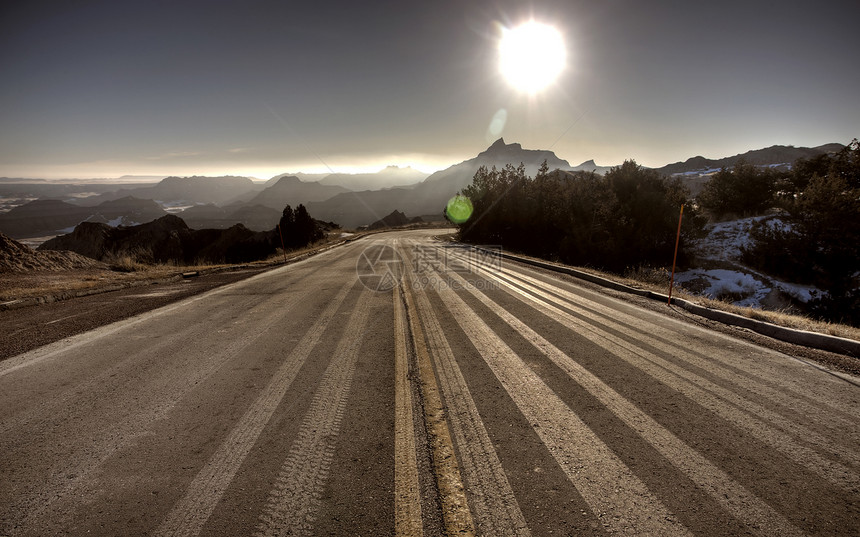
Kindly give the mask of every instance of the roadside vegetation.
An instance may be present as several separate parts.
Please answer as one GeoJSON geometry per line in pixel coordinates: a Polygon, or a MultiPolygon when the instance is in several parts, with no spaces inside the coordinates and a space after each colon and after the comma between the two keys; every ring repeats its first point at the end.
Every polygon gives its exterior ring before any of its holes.
{"type": "Polygon", "coordinates": [[[703,236],[706,223],[756,216],[748,244],[741,248],[741,262],[765,274],[799,284],[813,285],[824,292],[807,303],[794,305],[810,318],[791,322],[785,312],[765,312],[720,302],[720,306],[754,318],[759,317],[800,328],[834,334],[840,324],[860,327],[860,143],[856,139],[839,152],[797,161],[790,170],[780,171],[743,162],[715,173],[695,199],[678,178],[667,178],[630,160],[601,176],[591,173],[548,172],[545,165],[534,178],[526,176],[523,167],[481,168],[463,194],[471,200],[474,211],[469,221],[459,224],[459,239],[468,243],[494,245],[535,257],[609,272],[652,285],[662,280],[662,292],[667,289],[680,207],[685,206],[678,253],[678,268],[696,262],[690,245],[703,236]]]}
{"type": "Polygon", "coordinates": [[[641,167],[631,160],[602,175],[586,172],[548,171],[545,164],[534,178],[526,177],[524,167],[480,168],[471,184],[461,192],[472,201],[473,213],[470,219],[459,225],[459,236],[464,242],[494,245],[542,258],[573,265],[590,266],[619,273],[632,266],[664,263],[668,252],[672,252],[675,243],[680,207],[686,206],[678,260],[686,260],[688,242],[701,234],[705,221],[689,198],[689,192],[678,179],[667,179],[655,171],[641,167]]]}
{"type": "Polygon", "coordinates": [[[725,219],[737,216],[760,216],[751,229],[751,244],[742,249],[742,262],[769,275],[800,284],[814,285],[826,293],[807,304],[809,314],[818,319],[860,326],[860,202],[860,143],[855,139],[841,151],[795,162],[790,171],[779,172],[742,163],[730,170],[722,169],[706,185],[698,200],[702,208],[715,219],[725,219]]]}
{"type": "MultiPolygon", "coordinates": [[[[769,310],[735,305],[728,300],[714,299],[692,294],[676,286],[672,297],[681,298],[716,310],[725,311],[749,318],[785,327],[853,339],[860,341],[860,327],[853,326],[835,321],[821,320],[808,315],[800,315],[787,310],[769,310]]],[[[629,286],[666,294],[670,276],[667,270],[650,267],[638,267],[620,275],[589,268],[583,270],[629,286]]]]}

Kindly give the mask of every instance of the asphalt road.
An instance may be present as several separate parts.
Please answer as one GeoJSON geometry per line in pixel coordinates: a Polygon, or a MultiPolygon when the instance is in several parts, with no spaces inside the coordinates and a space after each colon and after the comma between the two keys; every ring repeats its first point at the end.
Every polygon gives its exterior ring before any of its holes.
{"type": "Polygon", "coordinates": [[[489,535],[860,535],[860,387],[784,354],[632,305],[533,269],[432,240],[431,230],[374,235],[310,258],[0,361],[0,535],[489,535]]]}

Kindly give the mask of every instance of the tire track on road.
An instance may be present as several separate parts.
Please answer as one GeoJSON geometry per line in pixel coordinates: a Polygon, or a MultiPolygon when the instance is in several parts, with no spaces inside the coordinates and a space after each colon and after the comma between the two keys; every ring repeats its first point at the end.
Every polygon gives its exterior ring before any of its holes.
{"type": "Polygon", "coordinates": [[[315,346],[354,285],[349,283],[338,292],[281,365],[265,388],[239,421],[225,440],[190,484],[186,493],[177,503],[156,531],[156,536],[180,536],[189,537],[198,535],[257,440],[315,346]]]}
{"type": "MultiPolygon", "coordinates": [[[[490,536],[514,536],[525,537],[531,534],[501,464],[491,439],[490,439],[442,329],[424,292],[416,290],[413,294],[422,323],[424,327],[428,345],[440,383],[447,408],[448,421],[459,453],[459,464],[467,485],[466,491],[473,518],[480,534],[490,536]]],[[[413,267],[407,256],[403,256],[409,268],[405,274],[411,274],[413,267]]],[[[415,280],[409,279],[403,284],[414,288],[415,280]]]]}
{"type": "MultiPolygon", "coordinates": [[[[46,436],[57,434],[55,430],[40,433],[46,435],[21,445],[13,445],[16,450],[31,449],[30,444],[37,442],[56,460],[44,482],[39,485],[42,499],[32,502],[32,507],[20,510],[23,523],[52,509],[61,509],[53,505],[74,498],[89,497],[99,493],[98,487],[91,479],[92,474],[113,454],[128,446],[137,438],[148,433],[152,423],[166,417],[180,399],[267,332],[266,331],[280,321],[280,317],[272,316],[255,325],[252,332],[215,347],[194,347],[187,353],[171,355],[170,368],[158,367],[166,357],[150,356],[148,349],[143,349],[138,357],[149,358],[147,368],[132,371],[134,376],[127,384],[133,384],[134,393],[141,393],[140,398],[134,406],[106,404],[108,397],[130,397],[129,392],[121,389],[115,384],[103,384],[83,402],[64,409],[58,418],[58,423],[97,423],[96,433],[83,439],[67,438],[59,440],[46,436]]],[[[0,441],[6,451],[11,450],[7,443],[17,439],[13,437],[0,441]]],[[[19,494],[21,501],[28,501],[29,492],[19,494]]],[[[37,483],[27,483],[32,488],[37,483]]]]}
{"type": "Polygon", "coordinates": [[[680,359],[736,386],[769,400],[802,416],[814,416],[814,421],[828,423],[831,430],[838,431],[855,424],[856,420],[843,414],[843,409],[833,406],[829,401],[813,401],[808,394],[785,386],[771,387],[773,374],[739,369],[741,365],[754,365],[755,361],[731,365],[719,363],[719,355],[705,356],[669,340],[655,337],[656,333],[662,330],[658,325],[615,309],[610,316],[595,310],[593,302],[562,288],[515,271],[493,271],[487,267],[481,267],[498,275],[510,277],[509,281],[535,293],[534,289],[541,289],[539,295],[548,301],[569,308],[597,325],[613,329],[621,333],[637,332],[636,340],[680,359]]]}
{"type": "Polygon", "coordinates": [[[781,515],[684,442],[536,332],[484,294],[476,290],[463,278],[455,273],[448,274],[461,284],[464,289],[490,309],[503,321],[514,329],[576,382],[652,446],[675,467],[743,523],[752,532],[777,536],[805,535],[781,515]]]}
{"type": "Polygon", "coordinates": [[[614,355],[732,423],[749,432],[752,436],[783,453],[803,467],[808,468],[826,479],[830,483],[850,492],[860,489],[860,476],[857,471],[839,462],[825,458],[821,454],[786,435],[785,431],[791,431],[805,442],[814,442],[822,452],[835,454],[843,460],[855,461],[858,455],[834,445],[822,436],[812,432],[755,402],[744,398],[675,364],[584,321],[537,297],[547,295],[542,290],[527,284],[513,285],[509,278],[484,268],[472,265],[477,271],[502,284],[502,288],[511,293],[525,297],[539,310],[563,325],[577,327],[579,335],[606,349],[614,355]]]}
{"type": "Polygon", "coordinates": [[[363,334],[368,318],[372,291],[364,289],[350,318],[329,366],[326,371],[296,438],[275,482],[259,520],[255,536],[264,537],[283,535],[312,535],[315,517],[320,503],[320,496],[330,471],[337,437],[351,386],[363,334]]]}
{"type": "Polygon", "coordinates": [[[691,535],[688,529],[681,525],[667,509],[596,434],[519,358],[455,292],[442,286],[439,290],[439,294],[452,316],[467,335],[522,413],[533,425],[535,431],[597,517],[610,532],[627,535],[691,535]]]}
{"type": "MultiPolygon", "coordinates": [[[[109,379],[121,376],[128,368],[134,368],[136,373],[140,376],[141,370],[138,364],[146,357],[153,357],[162,354],[171,354],[187,340],[204,340],[210,347],[211,351],[200,353],[206,356],[214,356],[223,350],[223,343],[203,336],[211,331],[211,325],[215,324],[220,325],[234,314],[230,311],[222,309],[213,312],[207,323],[188,324],[176,329],[154,342],[148,341],[142,349],[139,342],[132,343],[129,347],[140,352],[127,352],[99,373],[62,391],[54,391],[50,398],[15,415],[0,422],[0,438],[6,436],[11,429],[23,426],[32,429],[39,429],[48,421],[62,414],[67,414],[69,408],[78,408],[79,400],[83,398],[91,398],[95,394],[104,392],[114,387],[109,379]]],[[[281,307],[288,310],[308,296],[310,291],[289,298],[281,307]]],[[[249,310],[249,317],[256,310],[262,311],[266,307],[262,304],[249,310]]],[[[250,322],[250,330],[265,328],[250,322]]]]}

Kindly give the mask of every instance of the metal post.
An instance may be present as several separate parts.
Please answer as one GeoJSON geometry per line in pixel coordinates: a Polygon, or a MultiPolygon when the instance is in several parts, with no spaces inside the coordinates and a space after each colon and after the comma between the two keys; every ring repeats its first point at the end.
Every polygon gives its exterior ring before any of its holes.
{"type": "Polygon", "coordinates": [[[287,261],[286,252],[284,240],[280,223],[278,223],[278,229],[282,245],[282,249],[284,258],[284,262],[286,265],[287,261]]]}
{"type": "Polygon", "coordinates": [[[677,255],[679,244],[680,235],[683,212],[684,206],[682,203],[680,210],[679,220],[676,238],[675,250],[674,253],[669,293],[668,298],[667,305],[671,305],[672,294],[674,282],[675,269],[676,265],[677,255]]]}

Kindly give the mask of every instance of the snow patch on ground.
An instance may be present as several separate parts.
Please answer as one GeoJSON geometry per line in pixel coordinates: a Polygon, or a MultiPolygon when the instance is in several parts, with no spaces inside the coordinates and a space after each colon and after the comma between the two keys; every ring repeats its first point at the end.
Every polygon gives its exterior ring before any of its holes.
{"type": "Polygon", "coordinates": [[[786,227],[785,223],[775,216],[759,216],[718,223],[709,227],[707,236],[696,243],[694,247],[696,257],[704,267],[720,267],[718,268],[694,268],[676,274],[675,279],[685,291],[718,299],[729,299],[738,306],[760,308],[768,301],[778,300],[774,295],[785,295],[796,301],[805,303],[815,298],[821,297],[822,291],[813,286],[801,285],[777,280],[743,265],[741,261],[742,249],[751,246],[750,230],[755,223],[763,221],[771,227],[786,227]]]}
{"type": "Polygon", "coordinates": [[[675,176],[687,176],[710,175],[718,172],[723,168],[708,168],[706,169],[702,169],[689,171],[685,172],[681,172],[673,174],[675,176]]]}
{"type": "Polygon", "coordinates": [[[718,223],[712,226],[707,237],[698,242],[696,249],[697,254],[700,258],[710,260],[730,261],[735,262],[739,261],[741,254],[741,249],[747,247],[751,244],[750,233],[753,224],[768,217],[754,217],[718,223]]]}
{"type": "Polygon", "coordinates": [[[760,276],[736,270],[720,269],[693,269],[676,274],[676,281],[684,287],[695,288],[698,293],[715,299],[730,297],[735,298],[734,303],[741,306],[761,307],[761,303],[773,289],[770,282],[760,276]]]}
{"type": "Polygon", "coordinates": [[[783,292],[795,299],[801,302],[806,303],[813,299],[821,297],[822,291],[815,286],[795,284],[786,282],[775,281],[775,286],[783,292]]]}

